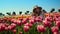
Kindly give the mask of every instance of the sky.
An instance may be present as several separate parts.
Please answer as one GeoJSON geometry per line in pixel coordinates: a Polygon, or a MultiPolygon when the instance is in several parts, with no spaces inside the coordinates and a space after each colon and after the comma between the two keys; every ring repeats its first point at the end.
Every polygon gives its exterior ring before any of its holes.
{"type": "Polygon", "coordinates": [[[27,11],[33,12],[32,11],[35,5],[37,5],[41,7],[47,11],[48,12],[53,8],[55,8],[57,12],[58,9],[60,9],[60,0],[0,0],[0,14],[1,12],[5,14],[7,13],[5,12],[11,12],[11,14],[14,10],[18,15],[19,11],[22,11],[23,13],[27,11]]]}

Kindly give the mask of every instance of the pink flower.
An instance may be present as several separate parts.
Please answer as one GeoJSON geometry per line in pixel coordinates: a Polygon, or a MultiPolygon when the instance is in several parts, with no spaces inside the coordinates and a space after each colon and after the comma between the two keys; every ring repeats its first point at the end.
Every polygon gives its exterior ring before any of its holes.
{"type": "Polygon", "coordinates": [[[35,23],[33,19],[29,20],[30,23],[33,24],[35,23]]]}
{"type": "Polygon", "coordinates": [[[36,18],[36,16],[32,16],[32,18],[36,18]]]}
{"type": "Polygon", "coordinates": [[[7,20],[7,18],[5,17],[2,19],[7,20]]]}
{"type": "Polygon", "coordinates": [[[60,29],[60,21],[56,21],[56,27],[57,25],[60,29]]]}
{"type": "Polygon", "coordinates": [[[42,22],[42,17],[38,16],[37,18],[36,16],[36,20],[35,18],[36,22],[42,22]]]}
{"type": "Polygon", "coordinates": [[[23,25],[28,26],[29,26],[29,23],[27,23],[23,25]]]}
{"type": "Polygon", "coordinates": [[[53,34],[59,34],[59,32],[53,32],[53,34]]]}
{"type": "Polygon", "coordinates": [[[11,21],[13,19],[9,18],[7,18],[3,20],[7,21],[11,21]]]}
{"type": "Polygon", "coordinates": [[[34,24],[29,23],[29,24],[30,29],[33,25],[34,24]]]}
{"type": "Polygon", "coordinates": [[[30,20],[34,20],[35,23],[36,21],[36,16],[32,16],[30,19],[30,20]]]}
{"type": "Polygon", "coordinates": [[[9,28],[7,29],[11,30],[15,29],[16,25],[16,24],[13,23],[7,27],[9,28]]]}
{"type": "Polygon", "coordinates": [[[8,31],[8,27],[5,27],[5,30],[8,31]]]}
{"type": "Polygon", "coordinates": [[[21,26],[22,24],[20,20],[17,20],[17,25],[21,26]]]}
{"type": "Polygon", "coordinates": [[[59,21],[59,19],[58,18],[54,18],[54,21],[59,21]]]}
{"type": "Polygon", "coordinates": [[[59,30],[60,29],[56,26],[54,26],[51,28],[52,32],[58,32],[59,30]]]}
{"type": "Polygon", "coordinates": [[[22,34],[22,32],[19,32],[19,34],[22,34]]]}
{"type": "Polygon", "coordinates": [[[54,17],[58,17],[56,18],[60,17],[59,13],[56,13],[55,12],[54,17]]]}
{"type": "Polygon", "coordinates": [[[53,20],[53,18],[51,17],[46,17],[45,20],[52,22],[53,20]]]}
{"type": "Polygon", "coordinates": [[[51,27],[51,25],[52,23],[48,21],[44,20],[43,23],[45,27],[51,27]]]}
{"type": "Polygon", "coordinates": [[[60,17],[56,18],[55,16],[54,21],[60,21],[60,17]]]}
{"type": "Polygon", "coordinates": [[[22,20],[22,23],[25,24],[27,23],[27,19],[26,18],[22,20]]]}
{"type": "Polygon", "coordinates": [[[16,30],[15,29],[11,31],[14,32],[12,33],[16,34],[16,30]]]}
{"type": "Polygon", "coordinates": [[[2,23],[1,30],[5,30],[5,25],[3,24],[2,23]]]}
{"type": "Polygon", "coordinates": [[[46,30],[46,28],[42,25],[37,25],[37,31],[40,32],[45,32],[46,30]]]}
{"type": "Polygon", "coordinates": [[[15,26],[16,28],[16,24],[12,23],[11,26],[15,26]]]}
{"type": "Polygon", "coordinates": [[[10,24],[4,23],[7,28],[9,25],[10,24]]]}
{"type": "Polygon", "coordinates": [[[0,33],[2,30],[1,29],[1,25],[0,28],[0,33]]]}
{"type": "Polygon", "coordinates": [[[29,31],[29,26],[24,26],[23,29],[26,33],[27,32],[29,31]]]}
{"type": "Polygon", "coordinates": [[[11,19],[11,23],[12,22],[16,19],[11,19]]]}
{"type": "Polygon", "coordinates": [[[31,19],[27,17],[26,20],[27,20],[31,19]]]}
{"type": "Polygon", "coordinates": [[[17,20],[15,19],[11,19],[11,22],[16,24],[16,22],[17,20]]]}
{"type": "Polygon", "coordinates": [[[18,18],[18,20],[23,20],[23,18],[18,18]]]}
{"type": "Polygon", "coordinates": [[[31,29],[32,25],[31,23],[27,23],[23,25],[28,26],[29,26],[31,29]]]}

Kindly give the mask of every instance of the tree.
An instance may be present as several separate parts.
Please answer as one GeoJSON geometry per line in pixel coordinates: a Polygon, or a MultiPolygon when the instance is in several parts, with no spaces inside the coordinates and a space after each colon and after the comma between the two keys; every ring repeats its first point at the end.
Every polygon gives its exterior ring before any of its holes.
{"type": "Polygon", "coordinates": [[[58,9],[58,12],[60,12],[60,9],[58,9]]]}
{"type": "Polygon", "coordinates": [[[12,15],[16,15],[15,11],[14,13],[13,11],[12,15]]]}
{"type": "Polygon", "coordinates": [[[20,11],[19,13],[21,16],[22,12],[22,11],[20,11]]]}
{"type": "Polygon", "coordinates": [[[1,14],[4,16],[5,16],[5,14],[1,14]]]}
{"type": "Polygon", "coordinates": [[[12,13],[8,12],[5,14],[12,15],[10,14],[12,13]]]}
{"type": "Polygon", "coordinates": [[[25,11],[28,13],[29,13],[29,11],[25,11]]]}
{"type": "Polygon", "coordinates": [[[43,10],[44,13],[47,13],[47,11],[43,10]]]}
{"type": "Polygon", "coordinates": [[[29,11],[26,11],[25,14],[29,14],[29,11]]]}
{"type": "Polygon", "coordinates": [[[3,13],[0,13],[0,17],[2,14],[3,13]]]}
{"type": "Polygon", "coordinates": [[[26,11],[25,14],[27,15],[26,11]]]}
{"type": "Polygon", "coordinates": [[[51,12],[51,13],[55,11],[55,9],[53,7],[50,12],[51,12]]]}
{"type": "Polygon", "coordinates": [[[0,16],[5,16],[5,14],[0,13],[0,16]]]}

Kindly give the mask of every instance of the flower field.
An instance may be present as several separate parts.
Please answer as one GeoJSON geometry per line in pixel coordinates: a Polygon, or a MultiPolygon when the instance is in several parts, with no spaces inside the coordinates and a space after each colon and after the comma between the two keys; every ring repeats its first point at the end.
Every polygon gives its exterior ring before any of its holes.
{"type": "Polygon", "coordinates": [[[60,14],[58,13],[46,13],[45,15],[45,19],[42,18],[44,17],[38,16],[39,17],[28,15],[21,15],[10,17],[6,17],[6,16],[2,18],[0,18],[0,34],[60,34],[60,14]]]}

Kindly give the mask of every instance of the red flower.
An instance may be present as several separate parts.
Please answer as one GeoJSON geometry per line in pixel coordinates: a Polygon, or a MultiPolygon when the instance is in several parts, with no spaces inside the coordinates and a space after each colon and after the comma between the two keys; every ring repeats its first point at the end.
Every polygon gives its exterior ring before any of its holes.
{"type": "Polygon", "coordinates": [[[60,29],[60,21],[56,21],[56,27],[57,25],[60,29]]]}
{"type": "Polygon", "coordinates": [[[34,24],[29,23],[29,24],[30,29],[33,25],[34,24]]]}
{"type": "Polygon", "coordinates": [[[29,26],[29,23],[27,23],[23,25],[28,26],[29,26]]]}
{"type": "Polygon", "coordinates": [[[21,26],[22,24],[20,20],[17,20],[17,25],[21,26]]]}
{"type": "Polygon", "coordinates": [[[36,16],[32,16],[32,18],[36,18],[36,16]]]}
{"type": "Polygon", "coordinates": [[[42,25],[38,25],[37,27],[37,31],[40,32],[45,32],[46,30],[46,28],[42,25]]]}
{"type": "Polygon", "coordinates": [[[12,23],[11,26],[15,26],[16,28],[16,24],[12,23]]]}
{"type": "Polygon", "coordinates": [[[42,22],[42,17],[38,16],[37,18],[36,16],[36,20],[35,18],[36,22],[42,22]]]}
{"type": "Polygon", "coordinates": [[[29,20],[30,23],[33,24],[35,23],[33,19],[29,20]]]}
{"type": "Polygon", "coordinates": [[[22,20],[22,23],[25,24],[27,23],[27,19],[26,18],[22,20]]]}
{"type": "Polygon", "coordinates": [[[29,26],[24,26],[24,28],[23,28],[25,32],[28,32],[29,30],[29,26]]]}
{"type": "Polygon", "coordinates": [[[7,20],[7,18],[5,17],[2,19],[7,20]]]}
{"type": "Polygon", "coordinates": [[[55,12],[54,17],[58,17],[56,18],[60,17],[59,13],[56,13],[55,12]]]}
{"type": "Polygon", "coordinates": [[[44,26],[47,27],[51,27],[51,25],[52,23],[48,21],[44,20],[46,21],[43,21],[44,26]]]}
{"type": "Polygon", "coordinates": [[[54,26],[51,28],[52,32],[58,32],[59,30],[57,26],[54,26]]]}
{"type": "Polygon", "coordinates": [[[16,24],[13,23],[7,27],[9,28],[7,29],[11,30],[15,29],[16,25],[16,24]]]}
{"type": "Polygon", "coordinates": [[[22,34],[22,32],[19,32],[19,34],[22,34]]]}
{"type": "Polygon", "coordinates": [[[31,29],[32,25],[31,23],[27,23],[23,25],[28,26],[29,26],[31,29]]]}
{"type": "Polygon", "coordinates": [[[18,20],[22,20],[24,19],[20,17],[19,19],[18,17],[18,20]]]}
{"type": "Polygon", "coordinates": [[[1,25],[0,28],[0,33],[2,30],[1,29],[1,25]]]}
{"type": "Polygon", "coordinates": [[[7,28],[9,25],[10,24],[4,23],[7,28]]]}
{"type": "Polygon", "coordinates": [[[1,31],[5,30],[5,26],[6,28],[5,24],[1,23],[0,24],[0,31],[1,31]]]}
{"type": "Polygon", "coordinates": [[[8,27],[5,27],[5,30],[8,31],[8,27]]]}
{"type": "Polygon", "coordinates": [[[5,25],[3,24],[2,23],[1,30],[5,30],[5,25]]]}
{"type": "Polygon", "coordinates": [[[59,21],[59,19],[55,17],[54,20],[55,21],[59,21]]]}
{"type": "Polygon", "coordinates": [[[45,20],[52,22],[53,21],[52,17],[46,17],[45,20]]]}
{"type": "Polygon", "coordinates": [[[14,32],[12,33],[16,34],[16,30],[15,29],[11,31],[14,32]]]}
{"type": "Polygon", "coordinates": [[[53,32],[53,34],[59,34],[59,32],[53,32]]]}
{"type": "Polygon", "coordinates": [[[11,19],[11,23],[12,22],[16,24],[17,20],[15,19],[11,19]]]}
{"type": "Polygon", "coordinates": [[[56,18],[55,16],[54,21],[60,21],[60,17],[56,18]]]}

